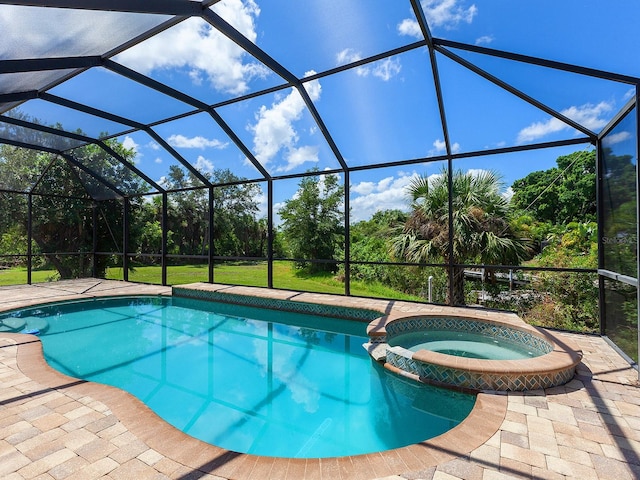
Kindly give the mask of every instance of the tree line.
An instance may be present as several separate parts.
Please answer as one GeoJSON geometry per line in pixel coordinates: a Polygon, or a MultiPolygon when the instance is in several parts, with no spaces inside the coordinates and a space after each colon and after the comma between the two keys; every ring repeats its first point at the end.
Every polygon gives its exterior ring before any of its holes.
{"type": "MultiPolygon", "coordinates": [[[[533,172],[510,185],[513,197],[505,196],[506,186],[497,172],[441,171],[439,175],[418,177],[407,188],[407,209],[378,211],[369,219],[350,225],[349,247],[352,279],[368,282],[380,282],[399,291],[424,296],[425,278],[432,277],[436,289],[445,295],[440,301],[455,304],[475,303],[465,276],[465,265],[516,265],[592,268],[597,267],[595,151],[587,150],[559,157],[552,169],[533,172]],[[391,267],[385,263],[415,263],[423,267],[391,267]]],[[[107,150],[93,144],[73,149],[71,158],[4,145],[0,146],[0,201],[9,208],[0,209],[0,255],[26,254],[27,232],[30,227],[34,253],[40,254],[41,264],[53,266],[63,279],[88,275],[91,262],[61,254],[72,252],[123,252],[123,206],[112,187],[129,198],[128,252],[140,263],[157,263],[163,247],[163,195],[149,195],[150,185],[133,170],[135,152],[110,139],[107,150]],[[26,196],[8,191],[32,191],[30,206],[26,196]],[[27,224],[29,208],[32,213],[32,225],[27,224]],[[94,246],[94,224],[97,232],[94,246]]],[[[193,256],[208,255],[212,237],[214,256],[262,259],[267,257],[270,234],[275,257],[296,259],[295,267],[312,273],[330,271],[340,277],[345,253],[344,188],[338,176],[313,171],[299,181],[297,193],[279,208],[280,224],[269,233],[266,218],[260,214],[261,185],[246,182],[228,170],[217,170],[204,174],[217,187],[212,188],[213,224],[209,220],[209,188],[197,188],[198,178],[174,165],[161,185],[167,190],[165,254],[193,256]]],[[[631,157],[609,155],[608,167],[620,180],[609,185],[619,223],[625,219],[634,185],[623,180],[634,167],[631,157]]],[[[574,323],[589,323],[585,318],[593,316],[593,303],[580,298],[579,289],[588,290],[590,280],[565,288],[572,283],[565,278],[564,290],[575,290],[576,298],[559,301],[567,304],[583,302],[582,310],[563,313],[574,323]]],[[[500,304],[500,291],[493,268],[483,270],[483,279],[495,306],[513,306],[500,304]]],[[[108,255],[99,256],[96,270],[100,276],[117,260],[108,255]]],[[[610,218],[606,227],[613,232],[621,229],[610,218]]],[[[560,290],[549,281],[540,288],[560,290]]],[[[557,309],[558,299],[545,307],[537,308],[557,309]]]]}

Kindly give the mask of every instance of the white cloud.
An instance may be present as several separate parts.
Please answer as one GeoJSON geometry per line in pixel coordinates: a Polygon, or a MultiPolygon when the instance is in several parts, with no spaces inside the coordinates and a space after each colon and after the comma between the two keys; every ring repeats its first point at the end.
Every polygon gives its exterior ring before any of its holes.
{"type": "Polygon", "coordinates": [[[624,131],[613,134],[608,134],[603,140],[603,144],[605,147],[614,145],[618,143],[624,142],[632,137],[631,133],[627,131],[624,131]]]}
{"type": "Polygon", "coordinates": [[[160,164],[164,162],[163,161],[161,157],[157,157],[154,161],[156,164],[160,164]]]}
{"type": "Polygon", "coordinates": [[[201,136],[197,136],[189,138],[179,134],[175,134],[170,136],[167,140],[171,146],[181,148],[199,148],[197,149],[213,148],[222,149],[227,147],[228,143],[213,139],[209,140],[201,136]]]}
{"type": "Polygon", "coordinates": [[[398,26],[398,31],[400,35],[409,36],[417,38],[422,38],[422,33],[420,29],[419,25],[415,20],[411,19],[404,19],[398,26]]]}
{"type": "MultiPolygon", "coordinates": [[[[434,149],[430,150],[429,153],[430,156],[435,155],[442,154],[446,153],[446,144],[444,140],[436,139],[433,143],[434,149]]],[[[454,142],[451,146],[452,153],[456,153],[460,151],[460,143],[454,142]]]]}
{"type": "Polygon", "coordinates": [[[371,68],[373,76],[377,77],[383,80],[383,81],[387,81],[399,74],[401,70],[401,65],[399,59],[395,58],[385,58],[387,59],[374,63],[371,68]]]}
{"type": "Polygon", "coordinates": [[[409,202],[406,190],[407,187],[413,179],[418,177],[417,172],[406,173],[400,172],[398,177],[387,177],[377,182],[371,182],[369,181],[351,185],[350,192],[359,194],[350,200],[351,212],[351,222],[357,222],[363,220],[369,219],[375,212],[390,209],[398,209],[406,211],[409,207],[409,202]]]}
{"type": "MultiPolygon", "coordinates": [[[[401,61],[397,58],[391,57],[368,65],[357,67],[355,71],[357,75],[364,77],[372,75],[385,81],[387,81],[399,74],[401,70],[401,61]]],[[[336,56],[336,62],[338,66],[358,61],[362,58],[361,54],[350,48],[346,48],[338,53],[336,56]]]]}
{"type": "Polygon", "coordinates": [[[353,185],[350,190],[361,195],[367,195],[375,191],[377,185],[373,182],[360,182],[360,183],[353,185]]]}
{"type": "Polygon", "coordinates": [[[307,162],[317,163],[319,160],[318,153],[319,155],[319,150],[317,146],[304,146],[297,148],[291,148],[287,156],[287,165],[278,169],[278,171],[290,171],[307,162]]]}
{"type": "Polygon", "coordinates": [[[439,152],[444,152],[446,149],[446,144],[444,140],[437,139],[433,142],[433,146],[434,146],[436,151],[439,152]]]}
{"type": "Polygon", "coordinates": [[[337,65],[343,65],[361,60],[362,58],[361,54],[350,48],[346,48],[338,53],[336,56],[336,61],[337,65]]]}
{"type": "Polygon", "coordinates": [[[494,37],[490,35],[485,35],[476,39],[475,44],[478,45],[486,45],[491,43],[494,41],[494,37]]]}
{"type": "MultiPolygon", "coordinates": [[[[572,106],[560,112],[565,116],[593,131],[597,131],[606,125],[608,120],[602,116],[613,109],[613,104],[603,101],[596,105],[590,104],[585,104],[581,106],[572,106]]],[[[522,129],[518,134],[517,143],[524,143],[533,141],[551,134],[573,128],[555,117],[553,117],[543,122],[536,122],[522,129]]]]}
{"type": "Polygon", "coordinates": [[[477,7],[473,4],[467,8],[464,8],[459,0],[422,0],[422,4],[427,20],[429,24],[437,27],[442,26],[448,29],[453,28],[462,23],[471,24],[478,11],[477,7]]]}
{"type": "MultiPolygon", "coordinates": [[[[294,123],[302,118],[303,113],[306,107],[304,101],[296,89],[292,89],[288,95],[279,98],[269,107],[263,105],[256,114],[256,123],[247,127],[253,134],[254,151],[256,152],[256,157],[263,165],[267,165],[282,149],[286,151],[287,165],[279,168],[286,170],[290,170],[303,163],[309,161],[313,162],[317,161],[318,148],[298,145],[299,137],[298,133],[294,127],[294,123]]],[[[321,85],[317,79],[304,84],[306,90],[312,101],[319,100],[321,93],[321,85]]],[[[307,72],[307,76],[312,74],[315,72],[307,72]]]]}
{"type": "MultiPolygon", "coordinates": [[[[261,64],[252,60],[244,61],[248,57],[240,47],[236,45],[199,18],[191,18],[119,54],[115,59],[145,74],[160,70],[182,68],[189,70],[188,75],[193,83],[200,84],[205,79],[218,91],[241,94],[247,91],[249,82],[254,78],[267,76],[271,72],[261,64]]],[[[261,11],[253,0],[223,0],[215,5],[214,9],[245,36],[254,43],[257,38],[255,20],[261,11]]]]}
{"type": "Polygon", "coordinates": [[[123,139],[122,144],[125,149],[134,151],[135,155],[138,156],[142,156],[142,155],[139,150],[139,144],[137,144],[133,138],[129,136],[125,136],[124,141],[123,139]]]}
{"type": "MultiPolygon", "coordinates": [[[[458,0],[422,0],[421,4],[428,24],[430,28],[438,27],[442,27],[446,29],[453,29],[462,23],[471,24],[478,11],[477,7],[473,4],[468,7],[463,6],[464,1],[458,0]]],[[[420,38],[422,37],[422,33],[417,22],[412,19],[405,19],[397,26],[399,34],[420,38]]]]}
{"type": "Polygon", "coordinates": [[[214,169],[214,167],[213,163],[209,160],[202,156],[198,156],[196,162],[195,167],[199,172],[204,173],[212,173],[214,169]]]}

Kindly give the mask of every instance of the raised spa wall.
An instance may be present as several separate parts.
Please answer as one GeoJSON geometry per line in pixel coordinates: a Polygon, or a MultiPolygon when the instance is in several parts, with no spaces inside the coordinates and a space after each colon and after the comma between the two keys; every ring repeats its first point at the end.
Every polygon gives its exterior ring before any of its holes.
{"type": "Polygon", "coordinates": [[[474,310],[470,309],[464,316],[460,316],[460,309],[455,309],[458,315],[439,314],[435,315],[422,315],[391,319],[378,319],[370,323],[367,331],[371,342],[365,346],[374,359],[384,364],[388,369],[417,381],[478,391],[518,391],[544,389],[562,385],[572,380],[583,353],[575,346],[547,331],[532,327],[513,314],[509,317],[499,312],[494,316],[509,318],[504,323],[486,316],[486,312],[479,318],[473,318],[474,310]],[[387,340],[400,333],[426,330],[467,331],[492,337],[499,341],[523,344],[542,355],[530,358],[515,360],[489,360],[460,357],[426,350],[412,351],[399,346],[388,346],[387,340]]]}

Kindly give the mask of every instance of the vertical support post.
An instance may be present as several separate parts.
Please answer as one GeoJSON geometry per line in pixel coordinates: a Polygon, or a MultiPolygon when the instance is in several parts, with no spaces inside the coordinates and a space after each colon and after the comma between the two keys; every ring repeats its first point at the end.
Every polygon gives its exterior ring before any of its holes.
{"type": "MultiPolygon", "coordinates": [[[[635,103],[636,125],[636,130],[635,134],[636,138],[636,217],[636,279],[640,281],[640,201],[639,197],[640,193],[640,168],[638,168],[638,159],[640,159],[640,84],[636,84],[635,89],[635,103]]],[[[637,354],[640,362],[640,282],[636,281],[637,308],[637,354]]],[[[640,367],[636,364],[638,371],[638,379],[640,382],[640,367]]]]}
{"type": "Polygon", "coordinates": [[[162,193],[161,222],[162,233],[161,248],[161,281],[163,286],[167,286],[167,257],[168,235],[168,195],[166,191],[162,193]]]}
{"type": "Polygon", "coordinates": [[[208,214],[209,230],[208,228],[209,233],[208,244],[209,242],[208,255],[208,279],[209,283],[214,283],[214,253],[215,255],[214,246],[214,233],[215,235],[214,226],[214,209],[215,205],[214,196],[214,187],[210,185],[209,189],[209,209],[208,214]]]}
{"type": "Polygon", "coordinates": [[[447,162],[448,166],[447,170],[448,174],[448,228],[448,238],[449,242],[448,249],[448,259],[449,297],[449,305],[455,306],[455,269],[454,265],[455,261],[454,256],[454,231],[453,192],[453,162],[451,157],[449,155],[447,162]]]}
{"type": "Polygon", "coordinates": [[[274,244],[273,205],[273,180],[268,178],[267,183],[267,259],[267,285],[271,290],[273,287],[273,261],[274,255],[273,248],[274,244]]]}
{"type": "Polygon", "coordinates": [[[123,280],[128,282],[129,260],[128,256],[129,246],[129,227],[130,205],[130,201],[129,197],[125,197],[123,207],[123,259],[122,263],[123,267],[123,280]]]}
{"type": "Polygon", "coordinates": [[[345,233],[344,244],[344,281],[345,295],[351,295],[350,288],[350,174],[349,170],[344,170],[344,229],[345,233]]]}
{"type": "MultiPolygon", "coordinates": [[[[604,161],[602,145],[602,141],[599,137],[596,142],[596,214],[597,224],[598,256],[598,270],[604,269],[604,224],[603,205],[604,197],[603,193],[604,171],[604,161]]],[[[606,314],[605,297],[605,280],[603,276],[598,273],[598,297],[599,327],[600,335],[606,335],[606,325],[605,318],[606,314]]]]}
{"type": "Polygon", "coordinates": [[[98,229],[97,225],[98,219],[97,208],[98,210],[97,202],[93,200],[92,205],[92,233],[93,237],[92,242],[92,277],[96,279],[98,275],[97,270],[97,265],[98,257],[97,253],[98,243],[98,229]]]}
{"type": "Polygon", "coordinates": [[[32,285],[32,267],[33,263],[32,258],[32,242],[33,240],[32,235],[33,229],[32,216],[33,204],[32,199],[32,195],[30,192],[28,195],[28,207],[27,230],[27,284],[32,285]]]}

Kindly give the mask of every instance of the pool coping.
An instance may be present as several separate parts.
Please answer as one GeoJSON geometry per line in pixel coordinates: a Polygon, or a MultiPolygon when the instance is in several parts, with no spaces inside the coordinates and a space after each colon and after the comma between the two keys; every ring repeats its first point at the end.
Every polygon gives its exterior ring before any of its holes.
{"type": "MultiPolygon", "coordinates": [[[[498,430],[506,416],[508,397],[503,394],[478,393],[474,408],[465,420],[449,431],[435,438],[397,449],[362,455],[316,459],[291,459],[259,456],[234,452],[211,445],[196,439],[168,424],[134,396],[118,388],[77,379],[65,375],[51,368],[44,359],[41,342],[38,336],[3,332],[0,336],[17,345],[17,366],[27,376],[48,390],[87,395],[105,404],[118,418],[129,431],[158,452],[192,470],[233,479],[270,478],[296,479],[301,478],[333,478],[333,471],[336,478],[363,478],[368,469],[371,477],[381,477],[426,469],[461,456],[465,456],[488,441],[498,430]]],[[[359,303],[362,299],[351,301],[346,297],[322,294],[322,302],[359,303]]],[[[291,296],[294,292],[274,290],[274,297],[291,296]]],[[[270,292],[256,287],[262,297],[268,297],[270,292]]],[[[368,308],[378,301],[367,299],[368,308]]],[[[240,287],[243,292],[255,289],[251,287],[240,287]]],[[[93,296],[122,296],[110,293],[104,295],[98,294],[93,296]]],[[[307,301],[311,300],[307,294],[299,294],[307,301]]],[[[318,294],[309,294],[316,299],[318,294]]]]}

